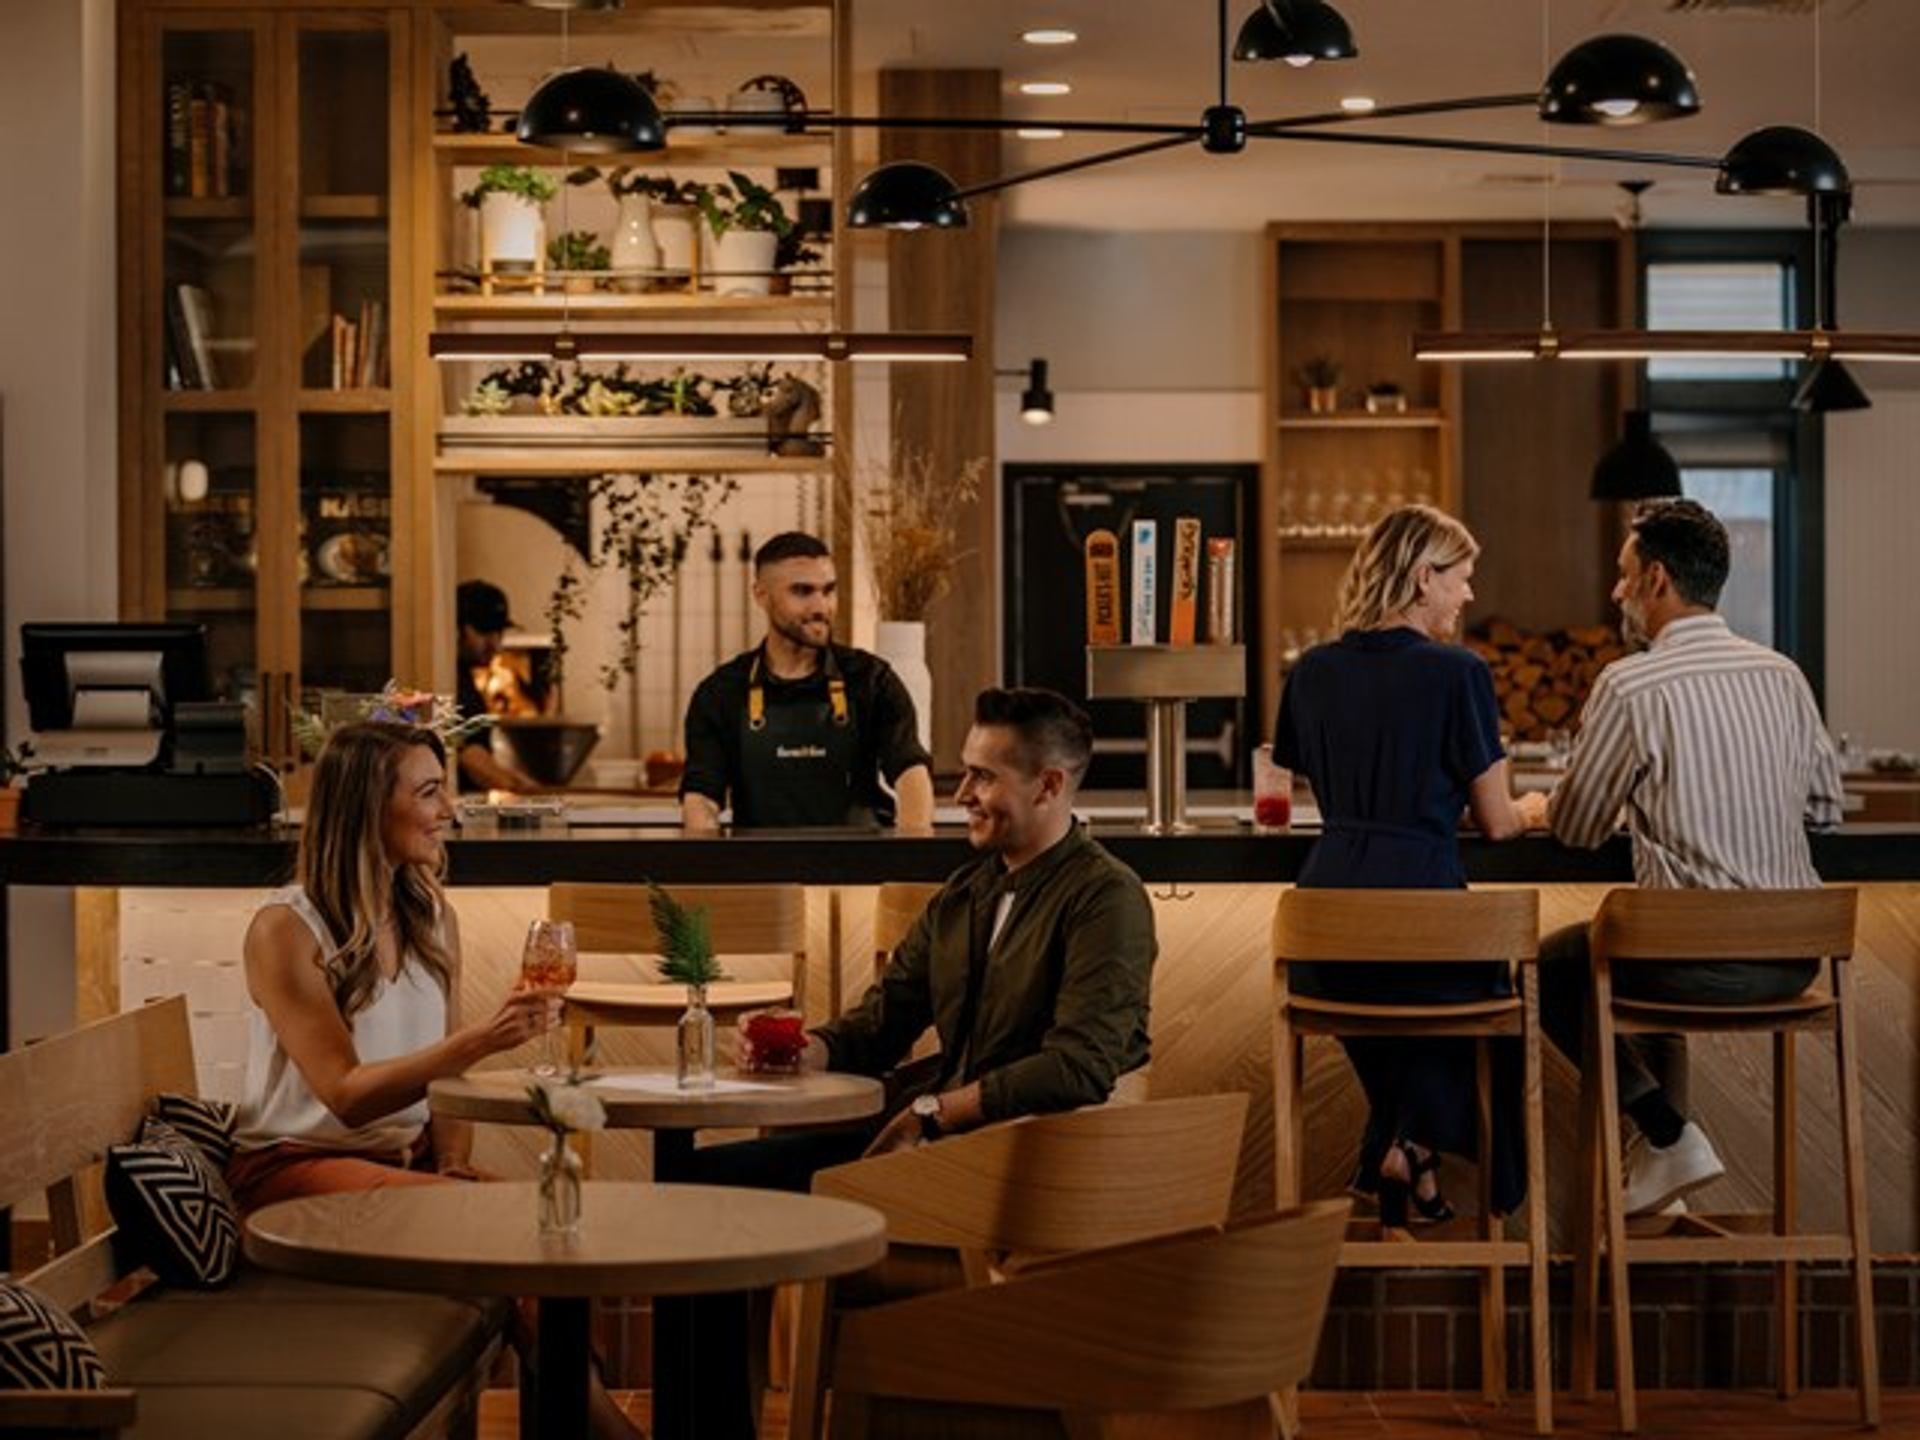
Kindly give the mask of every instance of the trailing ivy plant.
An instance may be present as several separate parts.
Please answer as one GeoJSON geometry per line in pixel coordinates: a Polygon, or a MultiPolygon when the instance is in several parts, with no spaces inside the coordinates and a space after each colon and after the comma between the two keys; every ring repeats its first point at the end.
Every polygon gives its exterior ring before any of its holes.
{"type": "Polygon", "coordinates": [[[589,581],[598,574],[614,569],[625,577],[627,603],[618,622],[619,643],[614,660],[602,667],[597,679],[609,691],[636,672],[640,648],[639,620],[647,602],[672,583],[698,533],[714,529],[716,515],[738,488],[735,479],[721,476],[647,474],[631,475],[604,474],[588,480],[589,503],[596,511],[596,531],[588,554],[584,558],[570,551],[545,608],[551,639],[551,672],[556,686],[561,683],[568,649],[566,627],[584,616],[589,581]]]}
{"type": "Polygon", "coordinates": [[[676,181],[669,176],[650,175],[625,164],[610,171],[603,171],[597,166],[587,165],[570,172],[565,179],[570,186],[602,182],[616,199],[631,195],[644,195],[661,205],[699,206],[708,186],[694,180],[676,181]]]}

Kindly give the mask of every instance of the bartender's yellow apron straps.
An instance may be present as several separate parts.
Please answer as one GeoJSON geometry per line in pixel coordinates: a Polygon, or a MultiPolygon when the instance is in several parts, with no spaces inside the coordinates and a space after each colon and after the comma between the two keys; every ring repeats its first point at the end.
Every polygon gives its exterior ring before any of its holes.
{"type": "Polygon", "coordinates": [[[759,731],[765,727],[765,700],[764,689],[756,679],[750,685],[748,695],[748,713],[750,730],[759,731]]]}
{"type": "MultiPolygon", "coordinates": [[[[846,726],[849,722],[850,717],[844,680],[836,674],[829,680],[829,700],[832,712],[833,723],[837,726],[846,726]]],[[[752,702],[750,696],[750,710],[752,702]]]]}
{"type": "MultiPolygon", "coordinates": [[[[832,721],[837,726],[844,727],[850,723],[850,711],[845,683],[828,651],[825,661],[829,676],[828,687],[832,721]]],[[[765,691],[760,679],[760,658],[757,654],[749,675],[748,706],[748,721],[750,730],[759,731],[765,727],[765,691]]]]}

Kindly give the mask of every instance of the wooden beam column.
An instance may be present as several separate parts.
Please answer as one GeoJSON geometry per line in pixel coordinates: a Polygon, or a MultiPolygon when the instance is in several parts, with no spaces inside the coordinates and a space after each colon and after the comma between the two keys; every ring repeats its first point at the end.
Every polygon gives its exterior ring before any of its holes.
{"type": "MultiPolygon", "coordinates": [[[[956,571],[953,588],[928,617],[928,662],[935,679],[931,734],[937,772],[954,772],[977,690],[997,682],[999,613],[998,492],[994,410],[994,316],[997,256],[997,201],[970,201],[971,222],[967,230],[890,233],[887,246],[889,322],[892,329],[966,331],[974,336],[973,358],[965,364],[895,365],[889,386],[895,444],[926,450],[940,473],[955,473],[972,457],[985,457],[988,475],[977,505],[962,519],[958,544],[965,557],[956,571]]],[[[879,112],[892,115],[997,116],[1000,112],[1000,73],[996,70],[891,70],[879,73],[879,112]]],[[[998,133],[883,131],[882,160],[915,159],[937,166],[962,187],[994,179],[1001,171],[998,133]]]]}

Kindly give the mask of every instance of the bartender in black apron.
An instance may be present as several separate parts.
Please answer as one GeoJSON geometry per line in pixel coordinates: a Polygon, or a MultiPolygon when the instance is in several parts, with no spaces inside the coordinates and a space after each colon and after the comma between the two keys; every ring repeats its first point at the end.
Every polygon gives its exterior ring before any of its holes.
{"type": "Polygon", "coordinates": [[[898,825],[915,830],[931,824],[932,792],[930,758],[920,742],[914,706],[898,676],[876,655],[832,642],[837,582],[831,557],[818,538],[792,531],[769,540],[756,554],[754,596],[768,617],[767,633],[760,645],[719,667],[702,682],[689,703],[686,721],[687,763],[681,790],[683,818],[689,830],[715,829],[722,806],[730,805],[735,828],[898,825]]]}

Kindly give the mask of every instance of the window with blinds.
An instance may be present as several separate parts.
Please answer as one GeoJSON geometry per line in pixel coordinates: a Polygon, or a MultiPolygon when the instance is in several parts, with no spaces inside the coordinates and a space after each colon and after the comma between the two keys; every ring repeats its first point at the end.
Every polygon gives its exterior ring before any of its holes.
{"type": "MultiPolygon", "coordinates": [[[[1793,302],[1792,275],[1788,265],[1771,262],[1652,262],[1646,266],[1646,325],[1651,330],[1766,330],[1790,328],[1793,302]]],[[[1777,380],[1787,375],[1789,362],[1767,358],[1713,359],[1672,355],[1648,361],[1648,380],[1777,380]]]]}

